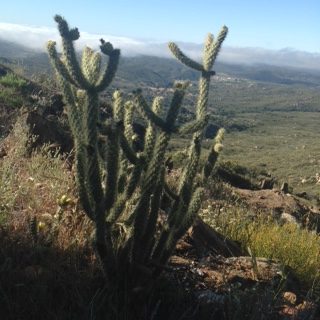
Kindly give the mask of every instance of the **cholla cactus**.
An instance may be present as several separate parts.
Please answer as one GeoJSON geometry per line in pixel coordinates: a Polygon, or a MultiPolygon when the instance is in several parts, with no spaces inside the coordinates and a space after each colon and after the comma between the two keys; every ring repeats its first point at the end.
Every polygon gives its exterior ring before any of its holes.
{"type": "MultiPolygon", "coordinates": [[[[204,48],[203,63],[195,62],[182,53],[174,43],[169,43],[169,48],[181,62],[201,73],[195,120],[178,127],[176,121],[188,84],[184,83],[177,83],[166,115],[162,116],[163,99],[157,96],[150,108],[140,91],[135,92],[133,100],[125,102],[121,93],[117,90],[113,96],[113,104],[114,108],[112,118],[102,122],[100,118],[99,105],[99,93],[108,87],[115,75],[119,61],[120,51],[101,39],[101,52],[110,58],[106,69],[101,73],[101,55],[86,47],[83,51],[81,65],[77,60],[73,44],[79,37],[78,29],[70,29],[66,21],[60,16],[55,16],[62,39],[63,54],[59,57],[53,41],[48,42],[48,52],[63,91],[67,107],[67,112],[75,143],[76,167],[76,178],[80,200],[85,211],[95,225],[95,247],[108,281],[119,281],[126,277],[132,281],[132,286],[140,285],[146,274],[153,276],[158,275],[172,253],[178,240],[192,224],[200,208],[203,188],[197,186],[194,179],[198,171],[203,133],[208,121],[207,106],[210,79],[215,73],[211,69],[228,30],[224,26],[216,41],[209,34],[204,48]],[[177,193],[172,192],[166,182],[166,171],[164,166],[168,144],[173,133],[192,134],[187,164],[181,176],[177,193]],[[137,110],[147,121],[148,125],[144,139],[144,147],[142,152],[137,152],[133,145],[134,134],[132,124],[133,113],[137,110]],[[166,192],[171,200],[171,208],[162,227],[156,228],[162,196],[166,192]],[[126,231],[120,242],[115,231],[120,225],[126,231]]],[[[204,179],[210,175],[214,164],[209,157],[204,173],[204,179]]],[[[221,139],[217,138],[216,145],[221,144],[221,139]]]]}

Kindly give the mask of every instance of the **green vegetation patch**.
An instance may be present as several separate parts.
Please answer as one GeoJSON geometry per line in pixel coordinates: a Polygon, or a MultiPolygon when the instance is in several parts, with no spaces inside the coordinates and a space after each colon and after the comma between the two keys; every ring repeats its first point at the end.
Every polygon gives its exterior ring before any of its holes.
{"type": "Polygon", "coordinates": [[[4,76],[0,77],[0,84],[7,87],[11,87],[19,89],[24,87],[27,85],[27,81],[24,79],[13,73],[8,73],[4,76]]]}
{"type": "Polygon", "coordinates": [[[320,185],[318,177],[320,169],[320,147],[318,143],[320,137],[318,128],[319,122],[319,113],[307,112],[272,112],[261,114],[253,113],[243,114],[239,117],[249,118],[260,123],[259,126],[240,132],[230,132],[225,135],[225,148],[221,158],[225,161],[230,161],[235,162],[242,166],[255,170],[269,172],[272,176],[276,177],[280,184],[283,182],[288,182],[289,186],[293,188],[293,192],[306,192],[312,196],[318,198],[320,193],[320,185]]]}

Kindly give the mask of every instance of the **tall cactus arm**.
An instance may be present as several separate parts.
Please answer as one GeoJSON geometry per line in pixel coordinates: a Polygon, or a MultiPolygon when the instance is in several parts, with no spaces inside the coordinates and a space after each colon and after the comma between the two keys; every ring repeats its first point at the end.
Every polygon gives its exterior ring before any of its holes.
{"type": "MultiPolygon", "coordinates": [[[[126,203],[128,203],[133,195],[135,191],[138,186],[143,168],[143,161],[138,156],[137,158],[138,160],[136,165],[135,165],[131,174],[128,181],[127,186],[124,193],[119,195],[109,215],[106,220],[112,224],[118,220],[121,216],[125,207],[126,203]]],[[[128,217],[133,220],[135,218],[133,217],[128,217]]]]}
{"type": "Polygon", "coordinates": [[[143,254],[144,247],[142,241],[142,233],[145,228],[147,224],[147,219],[145,218],[149,215],[150,205],[150,201],[152,193],[150,189],[143,191],[139,200],[132,214],[132,218],[134,218],[133,227],[133,235],[132,252],[131,257],[133,262],[138,262],[143,254]]]}
{"type": "Polygon", "coordinates": [[[191,121],[175,129],[175,131],[176,131],[181,134],[189,134],[204,130],[204,129],[207,125],[210,117],[207,113],[203,118],[197,119],[193,121],[191,121]]]}
{"type": "Polygon", "coordinates": [[[150,190],[152,193],[152,189],[156,183],[158,179],[159,170],[163,164],[166,151],[170,138],[170,134],[163,132],[161,132],[158,137],[156,143],[153,156],[149,164],[148,165],[144,179],[142,183],[142,191],[150,190]]]}
{"type": "Polygon", "coordinates": [[[121,122],[121,124],[124,120],[123,96],[121,91],[117,90],[113,93],[113,106],[114,113],[113,111],[114,119],[117,122],[121,122]]]}
{"type": "Polygon", "coordinates": [[[86,125],[87,131],[87,140],[88,170],[88,180],[91,191],[97,205],[99,205],[103,200],[104,193],[102,188],[102,184],[100,172],[99,160],[98,155],[99,155],[98,146],[98,130],[97,126],[98,118],[98,108],[99,104],[98,99],[98,95],[93,93],[87,96],[87,121],[86,125]]]}
{"type": "Polygon", "coordinates": [[[101,207],[96,209],[95,222],[95,237],[94,244],[97,252],[100,259],[101,263],[107,282],[110,282],[112,277],[117,273],[116,265],[117,266],[115,254],[113,248],[113,242],[111,237],[111,233],[110,226],[106,222],[104,212],[101,207]]]}
{"type": "Polygon", "coordinates": [[[147,120],[150,121],[159,127],[164,131],[169,133],[171,131],[170,130],[167,126],[166,122],[160,117],[155,114],[148,105],[147,103],[140,92],[135,93],[134,103],[135,105],[140,114],[147,120]]]}
{"type": "Polygon", "coordinates": [[[124,134],[126,138],[130,145],[131,147],[132,143],[132,138],[134,134],[132,123],[133,123],[133,111],[134,107],[132,102],[130,101],[129,101],[125,103],[124,108],[125,108],[124,113],[124,134]]]}
{"type": "MultiPolygon", "coordinates": [[[[170,138],[170,134],[164,131],[160,133],[157,140],[155,145],[154,150],[153,156],[148,166],[145,178],[143,184],[143,190],[151,189],[154,185],[158,178],[159,169],[163,164],[166,151],[170,138]]],[[[166,127],[169,131],[172,131],[180,109],[185,92],[185,88],[176,88],[167,114],[165,123],[166,127]]]]}
{"type": "Polygon", "coordinates": [[[175,240],[175,231],[183,220],[190,203],[192,195],[193,189],[193,180],[197,172],[197,168],[200,155],[200,137],[195,137],[189,151],[189,160],[187,166],[184,171],[180,182],[178,198],[174,202],[169,214],[166,228],[162,229],[159,240],[153,253],[153,259],[157,260],[160,264],[160,260],[164,253],[162,252],[167,252],[169,244],[173,243],[175,240]]]}
{"type": "Polygon", "coordinates": [[[138,154],[137,157],[137,162],[133,169],[128,182],[126,189],[126,196],[129,200],[138,186],[143,168],[144,166],[144,160],[141,156],[141,154],[138,154]]]}
{"type": "Polygon", "coordinates": [[[56,50],[56,42],[52,41],[48,41],[47,46],[47,48],[50,60],[58,75],[67,81],[71,84],[79,87],[78,85],[70,75],[68,70],[64,64],[58,56],[58,54],[56,50]]]}
{"type": "Polygon", "coordinates": [[[112,133],[109,137],[108,142],[107,154],[106,165],[106,193],[105,198],[106,206],[106,210],[109,211],[112,207],[115,201],[118,187],[118,178],[119,166],[120,156],[119,139],[118,128],[115,128],[112,133]]]}
{"type": "Polygon", "coordinates": [[[178,116],[183,100],[185,93],[185,88],[186,90],[188,84],[184,84],[180,86],[178,83],[175,90],[167,113],[165,123],[166,121],[166,127],[170,130],[168,131],[173,132],[174,125],[178,116]]]}
{"type": "Polygon", "coordinates": [[[185,194],[186,187],[188,190],[192,184],[193,180],[196,175],[201,151],[201,143],[200,139],[201,139],[200,135],[195,135],[195,136],[189,150],[189,159],[187,165],[184,169],[180,182],[180,184],[178,190],[179,195],[183,198],[183,202],[186,202],[189,197],[189,196],[185,194]]]}
{"type": "Polygon", "coordinates": [[[90,219],[93,220],[95,219],[95,207],[92,194],[91,193],[89,188],[88,187],[86,167],[87,167],[86,160],[84,157],[85,153],[85,151],[78,150],[82,147],[80,146],[76,146],[77,151],[76,154],[76,181],[79,195],[80,203],[90,219]]]}
{"type": "Polygon", "coordinates": [[[144,262],[150,258],[155,241],[155,237],[157,221],[161,202],[164,182],[165,172],[165,167],[163,166],[159,177],[159,181],[157,185],[151,198],[150,210],[150,214],[149,214],[147,223],[143,234],[140,241],[144,244],[144,262]]]}
{"type": "Polygon", "coordinates": [[[216,59],[221,48],[222,44],[226,37],[228,32],[228,28],[225,26],[223,26],[216,40],[214,42],[213,36],[210,34],[208,35],[204,49],[203,66],[206,71],[210,71],[211,70],[216,59]]]}
{"type": "MultiPolygon", "coordinates": [[[[155,146],[153,156],[148,166],[145,179],[142,187],[147,189],[156,182],[158,178],[157,174],[159,169],[163,164],[166,151],[170,138],[170,133],[164,131],[159,134],[155,146]]],[[[166,117],[165,126],[170,132],[174,126],[176,120],[180,109],[185,92],[185,88],[176,88],[166,117]]],[[[156,117],[158,116],[154,113],[153,113],[156,117]]]]}
{"type": "Polygon", "coordinates": [[[130,145],[130,144],[124,134],[120,129],[119,131],[119,135],[121,148],[127,158],[131,164],[136,164],[138,160],[136,154],[130,145]]]}
{"type": "Polygon", "coordinates": [[[202,119],[206,116],[207,112],[208,97],[209,93],[210,77],[208,74],[203,73],[199,81],[199,91],[196,109],[196,118],[198,119],[202,119]]]}
{"type": "MultiPolygon", "coordinates": [[[[147,162],[151,160],[155,144],[156,138],[156,129],[154,125],[150,120],[148,123],[148,127],[147,127],[144,139],[144,149],[143,154],[147,162]]],[[[160,116],[162,109],[163,98],[161,97],[156,97],[153,101],[152,107],[152,111],[158,116],[160,116]]]]}
{"type": "Polygon", "coordinates": [[[102,38],[101,40],[101,44],[100,48],[103,53],[109,56],[109,59],[107,67],[104,72],[102,76],[95,87],[95,89],[99,92],[100,92],[106,89],[110,84],[114,78],[115,75],[118,67],[120,55],[120,50],[118,49],[113,49],[112,45],[110,43],[106,43],[102,38]]]}
{"type": "Polygon", "coordinates": [[[204,192],[204,188],[197,188],[194,192],[187,211],[184,215],[183,219],[180,221],[179,226],[170,229],[170,233],[167,237],[167,242],[163,245],[163,249],[158,260],[161,265],[167,262],[172,253],[175,248],[177,242],[186,232],[192,225],[198,213],[201,206],[204,192]]]}
{"type": "MultiPolygon", "coordinates": [[[[72,88],[71,84],[66,81],[57,71],[57,75],[58,81],[61,87],[63,92],[63,96],[66,104],[66,109],[68,117],[71,127],[72,131],[78,132],[79,131],[77,130],[82,131],[81,121],[81,117],[79,111],[78,104],[76,101],[76,97],[72,88]]],[[[81,134],[76,134],[76,137],[80,135],[81,134]]]]}
{"type": "Polygon", "coordinates": [[[224,137],[225,130],[223,129],[219,129],[215,138],[214,139],[213,144],[210,150],[205,164],[203,170],[203,181],[205,181],[210,176],[213,169],[215,165],[219,155],[223,148],[222,142],[224,137]]]}
{"type": "Polygon", "coordinates": [[[186,56],[175,43],[171,42],[168,45],[169,48],[173,55],[181,62],[187,66],[195,70],[202,72],[204,71],[204,69],[202,65],[186,56]]]}
{"type": "Polygon", "coordinates": [[[84,76],[88,82],[92,85],[94,85],[97,81],[99,77],[100,73],[101,63],[101,56],[98,52],[94,52],[91,48],[87,47],[85,47],[82,54],[81,65],[81,69],[84,76]]]}
{"type": "Polygon", "coordinates": [[[73,41],[78,40],[80,36],[79,32],[77,28],[70,29],[65,19],[59,15],[55,15],[54,19],[58,24],[58,28],[62,39],[63,57],[64,57],[65,63],[70,75],[73,80],[79,87],[84,88],[88,88],[89,84],[84,77],[81,71],[81,69],[76,56],[75,50],[73,45],[73,41]]]}

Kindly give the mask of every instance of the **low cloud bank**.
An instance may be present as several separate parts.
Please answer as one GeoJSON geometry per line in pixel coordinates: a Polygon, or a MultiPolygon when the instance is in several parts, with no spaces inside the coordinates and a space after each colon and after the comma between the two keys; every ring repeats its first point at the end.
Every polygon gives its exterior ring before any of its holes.
{"type": "MultiPolygon", "coordinates": [[[[281,66],[305,68],[317,70],[320,70],[320,53],[313,53],[286,48],[279,50],[271,50],[263,48],[223,47],[218,59],[222,62],[236,64],[265,64],[281,66]]],[[[122,50],[122,54],[126,56],[142,55],[150,55],[164,57],[172,57],[166,44],[153,41],[146,41],[138,40],[126,37],[120,37],[101,34],[92,34],[81,31],[81,36],[77,42],[77,49],[86,45],[94,48],[98,48],[100,38],[103,38],[122,50]]],[[[55,28],[28,26],[6,23],[0,23],[0,38],[9,41],[14,42],[33,49],[45,51],[45,43],[49,40],[55,40],[59,44],[59,35],[55,28]]],[[[187,54],[194,58],[200,58],[202,45],[191,43],[179,43],[182,50],[187,54]]]]}

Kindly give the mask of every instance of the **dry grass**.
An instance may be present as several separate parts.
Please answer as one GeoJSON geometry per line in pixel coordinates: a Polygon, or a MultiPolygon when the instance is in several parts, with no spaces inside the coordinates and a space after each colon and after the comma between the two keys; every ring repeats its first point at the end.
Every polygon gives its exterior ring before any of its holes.
{"type": "Polygon", "coordinates": [[[209,201],[207,207],[203,210],[202,214],[206,222],[215,228],[227,237],[240,242],[245,248],[249,248],[254,256],[259,257],[264,257],[280,261],[285,266],[289,267],[299,279],[310,287],[315,285],[320,286],[320,236],[314,232],[301,228],[294,224],[280,224],[272,219],[267,217],[266,214],[253,213],[242,207],[229,206],[225,206],[219,209],[215,208],[209,201]]]}
{"type": "Polygon", "coordinates": [[[74,179],[68,163],[68,159],[44,146],[30,155],[28,151],[28,142],[33,138],[28,135],[28,131],[21,120],[16,125],[10,136],[3,142],[8,154],[0,160],[0,240],[1,244],[0,255],[0,319],[80,319],[89,313],[90,305],[90,300],[100,286],[95,281],[101,277],[91,245],[91,238],[92,226],[84,214],[79,208],[78,200],[74,191],[74,179]]]}

